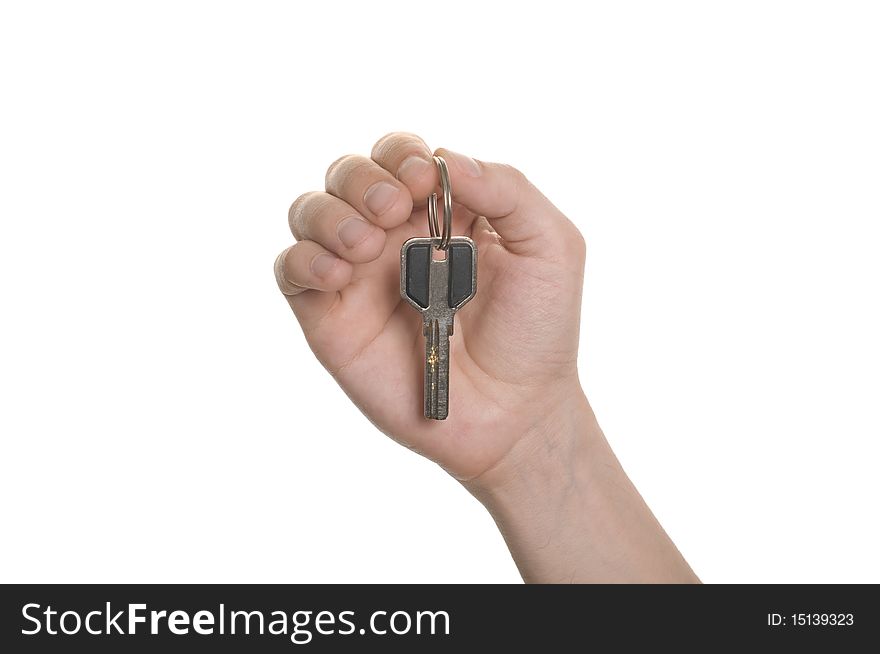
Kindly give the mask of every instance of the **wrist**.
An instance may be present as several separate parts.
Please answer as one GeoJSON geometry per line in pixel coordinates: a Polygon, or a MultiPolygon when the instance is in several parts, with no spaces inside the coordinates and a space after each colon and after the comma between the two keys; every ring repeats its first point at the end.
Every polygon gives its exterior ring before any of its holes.
{"type": "Polygon", "coordinates": [[[527,497],[534,501],[546,501],[572,487],[586,482],[583,463],[603,459],[602,450],[610,451],[584,393],[579,386],[558,394],[551,410],[546,410],[535,423],[530,424],[503,458],[477,477],[463,482],[466,488],[491,511],[517,508],[527,497]]]}
{"type": "Polygon", "coordinates": [[[497,524],[525,581],[548,583],[571,582],[693,582],[698,580],[648,508],[613,454],[582,391],[564,396],[556,408],[525,434],[504,458],[480,476],[465,483],[466,488],[487,508],[497,524]]]}
{"type": "Polygon", "coordinates": [[[584,514],[583,506],[588,502],[589,489],[606,463],[613,458],[585,396],[578,387],[578,392],[565,395],[554,411],[547,413],[521,437],[507,455],[489,470],[464,485],[483,504],[492,516],[503,536],[524,580],[528,582],[569,582],[578,566],[571,552],[576,549],[577,525],[584,514]]]}

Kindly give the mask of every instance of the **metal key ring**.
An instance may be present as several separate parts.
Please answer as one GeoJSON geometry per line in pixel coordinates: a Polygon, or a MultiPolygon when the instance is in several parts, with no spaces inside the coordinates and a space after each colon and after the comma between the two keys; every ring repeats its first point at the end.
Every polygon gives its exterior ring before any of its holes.
{"type": "Polygon", "coordinates": [[[427,202],[429,227],[431,238],[436,240],[435,247],[439,250],[447,250],[451,237],[452,209],[452,196],[450,179],[446,162],[442,157],[434,156],[433,158],[437,165],[439,172],[441,190],[444,202],[443,225],[442,234],[441,232],[438,217],[438,198],[436,192],[432,193],[427,202]]]}

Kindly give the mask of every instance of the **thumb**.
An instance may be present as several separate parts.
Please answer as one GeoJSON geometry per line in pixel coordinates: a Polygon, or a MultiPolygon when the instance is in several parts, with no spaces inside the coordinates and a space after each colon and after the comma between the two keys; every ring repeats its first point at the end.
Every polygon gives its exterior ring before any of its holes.
{"type": "Polygon", "coordinates": [[[582,243],[582,239],[577,229],[521,172],[509,165],[478,161],[442,147],[434,153],[445,159],[448,165],[454,199],[474,213],[485,217],[502,239],[506,248],[517,253],[532,255],[546,253],[548,247],[558,248],[574,241],[582,243]]]}

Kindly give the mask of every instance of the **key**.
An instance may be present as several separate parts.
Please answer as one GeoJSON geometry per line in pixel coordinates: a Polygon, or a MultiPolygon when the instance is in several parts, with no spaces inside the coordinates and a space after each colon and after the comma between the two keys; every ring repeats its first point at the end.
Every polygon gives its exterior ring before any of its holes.
{"type": "Polygon", "coordinates": [[[443,259],[435,260],[434,255],[442,256],[445,252],[436,250],[433,246],[437,239],[429,238],[412,238],[405,242],[401,251],[401,273],[400,286],[401,296],[422,313],[425,341],[424,412],[425,419],[445,420],[448,416],[449,366],[449,338],[453,335],[455,313],[476,294],[476,266],[477,252],[473,241],[466,237],[452,237],[443,259]]]}

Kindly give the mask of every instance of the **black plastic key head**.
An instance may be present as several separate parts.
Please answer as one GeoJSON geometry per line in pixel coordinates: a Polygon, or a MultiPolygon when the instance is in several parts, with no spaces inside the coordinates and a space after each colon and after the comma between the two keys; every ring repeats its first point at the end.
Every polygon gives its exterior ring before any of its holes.
{"type": "Polygon", "coordinates": [[[453,237],[445,253],[445,259],[434,260],[433,240],[429,238],[413,238],[404,243],[401,253],[401,296],[422,312],[428,312],[440,314],[453,312],[462,306],[473,297],[476,291],[476,249],[472,240],[465,237],[453,237]]]}
{"type": "Polygon", "coordinates": [[[432,258],[432,245],[429,238],[427,243],[418,242],[416,243],[408,242],[404,246],[404,251],[402,255],[402,283],[406,298],[421,309],[427,308],[429,303],[429,292],[430,266],[432,258]]]}
{"type": "Polygon", "coordinates": [[[451,240],[447,253],[448,267],[448,305],[452,308],[457,309],[472,298],[476,290],[476,252],[474,244],[470,239],[461,238],[451,240]]]}

